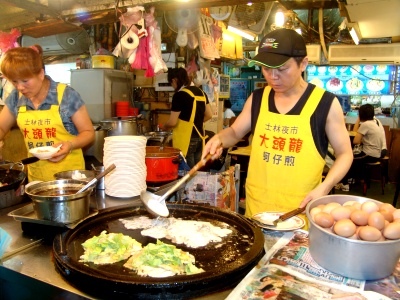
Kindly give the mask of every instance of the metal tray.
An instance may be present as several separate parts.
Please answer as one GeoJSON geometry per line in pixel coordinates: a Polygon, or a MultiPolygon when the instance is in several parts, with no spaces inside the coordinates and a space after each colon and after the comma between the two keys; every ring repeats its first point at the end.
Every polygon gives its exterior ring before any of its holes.
{"type": "Polygon", "coordinates": [[[36,214],[33,207],[33,202],[26,205],[8,213],[8,216],[12,217],[18,221],[27,222],[45,225],[61,227],[72,229],[76,227],[80,223],[85,220],[98,214],[98,210],[93,210],[91,209],[88,216],[72,223],[65,223],[57,222],[49,220],[39,219],[36,214]]]}

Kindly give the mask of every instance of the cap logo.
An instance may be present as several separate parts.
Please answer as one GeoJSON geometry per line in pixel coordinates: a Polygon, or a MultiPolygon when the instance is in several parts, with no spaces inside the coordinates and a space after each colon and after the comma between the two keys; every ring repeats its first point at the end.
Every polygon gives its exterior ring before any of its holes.
{"type": "Polygon", "coordinates": [[[267,38],[262,44],[261,48],[273,48],[277,49],[279,44],[279,43],[274,41],[277,39],[271,38],[267,38]]]}

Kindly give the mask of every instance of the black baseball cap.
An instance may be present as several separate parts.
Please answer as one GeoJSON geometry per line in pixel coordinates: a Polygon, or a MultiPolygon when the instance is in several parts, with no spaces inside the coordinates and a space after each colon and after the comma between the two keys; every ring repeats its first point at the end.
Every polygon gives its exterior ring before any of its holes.
{"type": "Polygon", "coordinates": [[[307,56],[306,46],[303,37],[294,30],[290,29],[277,29],[264,36],[259,45],[258,54],[253,59],[249,61],[248,66],[254,66],[256,63],[270,68],[278,68],[283,65],[292,57],[300,57],[307,56]]]}

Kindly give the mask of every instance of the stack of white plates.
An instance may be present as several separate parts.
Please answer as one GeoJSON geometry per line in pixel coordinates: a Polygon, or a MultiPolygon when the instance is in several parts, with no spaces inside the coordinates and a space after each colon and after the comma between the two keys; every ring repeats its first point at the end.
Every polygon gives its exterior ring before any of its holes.
{"type": "Polygon", "coordinates": [[[126,198],[140,195],[141,191],[146,189],[146,179],[147,171],[145,162],[146,150],[146,145],[147,139],[143,136],[127,136],[111,136],[105,138],[103,163],[105,167],[113,163],[117,166],[115,169],[105,177],[105,193],[110,196],[126,198]]]}

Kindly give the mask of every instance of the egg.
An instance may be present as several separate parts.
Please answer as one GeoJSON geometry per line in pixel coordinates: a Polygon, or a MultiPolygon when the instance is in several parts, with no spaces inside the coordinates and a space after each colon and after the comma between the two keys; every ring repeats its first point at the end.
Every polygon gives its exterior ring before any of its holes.
{"type": "Polygon", "coordinates": [[[359,202],[355,202],[352,206],[359,210],[361,210],[361,203],[359,202]]]}
{"type": "Polygon", "coordinates": [[[314,220],[316,224],[324,228],[328,228],[332,226],[334,222],[334,220],[332,216],[329,213],[325,212],[322,212],[318,213],[314,216],[315,220],[314,220]]]}
{"type": "Polygon", "coordinates": [[[329,214],[333,209],[342,206],[339,203],[335,202],[331,202],[327,204],[326,204],[322,211],[327,213],[329,214]]]}
{"type": "Polygon", "coordinates": [[[351,206],[355,204],[353,203],[357,203],[357,201],[351,200],[352,201],[348,201],[342,204],[344,205],[341,206],[351,206]]]}
{"type": "Polygon", "coordinates": [[[368,220],[368,225],[377,228],[378,230],[382,230],[385,226],[385,219],[383,215],[379,212],[373,212],[369,215],[368,220]]]}
{"type": "Polygon", "coordinates": [[[396,223],[400,223],[400,219],[394,219],[393,222],[396,223]]]}
{"type": "Polygon", "coordinates": [[[379,211],[383,210],[390,211],[388,212],[393,213],[396,209],[392,204],[388,203],[384,203],[379,206],[379,211]]]}
{"type": "Polygon", "coordinates": [[[349,219],[351,212],[351,211],[349,208],[341,206],[334,208],[330,213],[331,215],[334,219],[336,221],[344,219],[349,219]]]}
{"type": "Polygon", "coordinates": [[[383,233],[383,235],[388,239],[394,240],[396,239],[400,239],[400,222],[392,222],[394,223],[390,223],[384,228],[383,233]]]}
{"type": "Polygon", "coordinates": [[[379,209],[378,205],[374,202],[370,201],[368,201],[361,204],[361,209],[367,212],[368,213],[377,212],[379,209]]]}
{"type": "Polygon", "coordinates": [[[394,220],[399,219],[400,219],[400,209],[395,209],[397,210],[393,211],[393,218],[394,220]]]}
{"type": "Polygon", "coordinates": [[[359,210],[357,207],[352,205],[347,205],[349,206],[344,206],[352,212],[356,210],[359,210]]]}
{"type": "Polygon", "coordinates": [[[315,207],[310,210],[310,214],[313,220],[315,221],[315,220],[314,216],[318,213],[322,211],[323,210],[319,207],[315,207]]]}
{"type": "Polygon", "coordinates": [[[350,215],[350,221],[351,219],[354,223],[355,224],[359,226],[363,226],[368,224],[368,220],[369,214],[366,212],[362,210],[354,210],[350,215]]]}
{"type": "Polygon", "coordinates": [[[386,209],[380,209],[379,212],[384,216],[385,220],[386,220],[390,223],[391,222],[393,222],[393,213],[386,209]]]}
{"type": "Polygon", "coordinates": [[[334,232],[338,235],[344,237],[349,237],[354,235],[356,231],[357,227],[356,226],[351,220],[347,219],[343,219],[338,221],[337,221],[334,226],[334,232]]]}
{"type": "Polygon", "coordinates": [[[377,228],[369,226],[363,226],[359,228],[358,234],[360,239],[367,241],[378,241],[381,237],[382,236],[381,231],[380,232],[377,228]]]}

